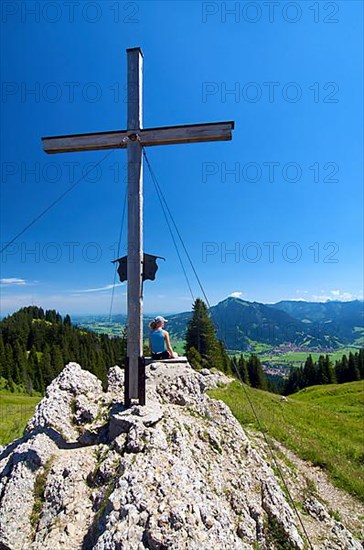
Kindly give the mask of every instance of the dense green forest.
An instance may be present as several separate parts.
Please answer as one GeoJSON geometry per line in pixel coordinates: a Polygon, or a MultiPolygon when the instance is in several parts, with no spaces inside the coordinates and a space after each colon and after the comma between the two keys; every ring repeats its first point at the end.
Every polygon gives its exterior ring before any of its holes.
{"type": "Polygon", "coordinates": [[[95,374],[105,383],[107,376],[107,369],[111,366],[116,364],[123,365],[126,352],[126,337],[125,333],[120,337],[110,338],[106,335],[99,335],[73,326],[69,315],[63,317],[53,309],[44,311],[41,307],[31,306],[21,309],[17,312],[3,319],[0,323],[0,378],[3,388],[12,391],[23,391],[31,394],[35,392],[44,393],[46,387],[61,371],[68,362],[73,361],[77,362],[84,368],[95,374]]]}
{"type": "Polygon", "coordinates": [[[358,381],[364,378],[364,349],[361,349],[355,353],[350,352],[348,357],[344,354],[340,360],[335,362],[335,366],[331,361],[329,355],[320,355],[318,361],[314,362],[310,354],[307,358],[303,367],[296,368],[292,368],[285,386],[285,394],[291,394],[297,392],[302,389],[310,386],[358,381]]]}

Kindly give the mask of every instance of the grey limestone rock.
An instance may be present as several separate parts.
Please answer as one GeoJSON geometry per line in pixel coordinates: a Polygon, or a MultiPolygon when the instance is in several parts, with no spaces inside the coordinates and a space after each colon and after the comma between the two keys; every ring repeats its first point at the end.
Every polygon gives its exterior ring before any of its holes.
{"type": "Polygon", "coordinates": [[[110,394],[119,399],[123,396],[124,388],[124,370],[117,365],[110,368],[108,372],[108,381],[107,390],[110,394]]]}
{"type": "MultiPolygon", "coordinates": [[[[116,366],[109,370],[108,388],[105,393],[98,378],[71,362],[52,383],[28,424],[24,436],[3,449],[0,458],[0,548],[12,550],[90,550],[140,550],[145,549],[230,550],[267,549],[280,548],[272,529],[293,549],[303,549],[304,539],[299,522],[267,461],[252,444],[244,430],[226,405],[207,396],[206,390],[232,381],[221,373],[210,371],[196,372],[187,364],[154,363],[147,367],[147,405],[134,404],[126,410],[122,401],[124,377],[123,370],[116,366]]],[[[360,543],[345,527],[331,518],[322,503],[307,503],[310,520],[325,530],[325,537],[316,548],[360,548],[360,543]]]]}
{"type": "Polygon", "coordinates": [[[51,428],[55,430],[62,436],[64,440],[69,442],[76,441],[80,434],[80,430],[77,429],[77,425],[84,424],[94,419],[97,415],[99,405],[103,396],[102,385],[100,380],[95,376],[89,372],[84,370],[76,363],[71,362],[67,365],[56,379],[47,388],[46,395],[37,406],[34,415],[27,425],[26,432],[29,433],[36,429],[45,428],[51,428]]]}

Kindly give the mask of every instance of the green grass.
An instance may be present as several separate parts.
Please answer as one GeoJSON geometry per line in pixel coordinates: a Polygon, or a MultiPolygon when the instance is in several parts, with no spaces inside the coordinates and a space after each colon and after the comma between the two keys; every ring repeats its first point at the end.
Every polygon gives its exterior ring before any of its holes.
{"type": "Polygon", "coordinates": [[[44,494],[48,475],[54,461],[54,455],[52,455],[38,474],[37,474],[34,487],[34,502],[32,511],[30,521],[33,531],[35,531],[38,525],[41,513],[45,500],[44,494]]]}
{"type": "MultiPolygon", "coordinates": [[[[272,351],[272,354],[267,353],[260,356],[261,361],[272,363],[270,364],[277,363],[281,364],[283,363],[287,363],[293,366],[298,366],[305,361],[310,354],[315,362],[317,362],[320,355],[326,355],[326,352],[288,352],[280,355],[272,351]]],[[[357,352],[360,348],[357,346],[353,346],[351,347],[343,348],[334,352],[328,353],[332,362],[334,362],[341,359],[344,354],[349,355],[350,351],[353,353],[357,352]]],[[[244,353],[244,355],[249,356],[249,354],[244,353]]]]}
{"type": "MultiPolygon", "coordinates": [[[[279,396],[247,387],[248,394],[263,428],[266,433],[282,443],[302,458],[310,461],[326,470],[334,484],[354,495],[364,502],[364,423],[363,419],[364,385],[362,381],[338,385],[317,386],[308,388],[288,397],[288,402],[282,402],[279,396]]],[[[211,397],[224,400],[241,424],[254,429],[259,429],[243,388],[237,381],[228,386],[207,392],[211,397]]]]}
{"type": "Polygon", "coordinates": [[[126,324],[122,323],[111,321],[86,321],[76,325],[79,330],[81,334],[87,334],[87,331],[91,331],[100,334],[104,334],[116,336],[121,336],[123,332],[125,325],[126,324]],[[87,330],[82,330],[82,328],[87,330]]]}
{"type": "Polygon", "coordinates": [[[15,394],[0,393],[0,444],[5,445],[22,435],[25,426],[27,422],[33,414],[36,405],[41,400],[41,396],[33,397],[22,394],[15,394]]]}
{"type": "Polygon", "coordinates": [[[185,340],[179,340],[171,338],[171,343],[173,351],[177,352],[179,356],[185,356],[185,340]]]}

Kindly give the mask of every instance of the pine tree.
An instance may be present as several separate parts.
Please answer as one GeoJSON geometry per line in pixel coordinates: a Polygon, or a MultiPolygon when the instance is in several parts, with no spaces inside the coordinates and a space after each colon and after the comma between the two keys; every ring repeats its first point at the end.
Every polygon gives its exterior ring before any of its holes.
{"type": "Polygon", "coordinates": [[[5,368],[5,348],[3,336],[1,332],[0,333],[0,377],[4,377],[5,371],[4,366],[5,368]]]}
{"type": "Polygon", "coordinates": [[[51,347],[51,364],[53,369],[56,376],[62,371],[65,365],[61,349],[58,345],[53,344],[51,347]]]}
{"type": "Polygon", "coordinates": [[[364,379],[364,350],[363,348],[359,350],[358,355],[358,367],[361,379],[364,379]]]}
{"type": "Polygon", "coordinates": [[[47,321],[51,323],[54,324],[57,322],[57,314],[55,310],[46,310],[45,315],[46,322],[47,321]]]}
{"type": "Polygon", "coordinates": [[[342,375],[343,377],[342,368],[342,361],[340,360],[336,360],[335,363],[335,374],[337,381],[337,383],[342,383],[342,375]]]}
{"type": "Polygon", "coordinates": [[[357,359],[353,354],[352,352],[349,353],[348,366],[348,381],[356,381],[360,380],[360,374],[358,366],[357,359]]]}
{"type": "Polygon", "coordinates": [[[297,392],[303,388],[303,367],[296,368],[292,367],[290,371],[289,376],[286,382],[284,393],[285,395],[289,395],[297,392]]]}
{"type": "Polygon", "coordinates": [[[118,365],[125,368],[126,363],[127,351],[127,326],[125,325],[122,330],[121,337],[112,339],[112,344],[115,351],[115,360],[118,365]]]}
{"type": "Polygon", "coordinates": [[[25,381],[25,385],[27,393],[32,393],[34,388],[36,391],[40,391],[37,389],[39,386],[39,364],[37,352],[35,346],[32,346],[31,350],[30,350],[28,358],[28,362],[27,375],[25,381]]]}
{"type": "Polygon", "coordinates": [[[245,358],[243,354],[241,354],[236,364],[237,366],[238,371],[239,375],[239,379],[244,383],[248,385],[250,385],[248,370],[245,358]]]}
{"type": "Polygon", "coordinates": [[[201,357],[201,366],[209,368],[215,367],[223,371],[226,364],[225,352],[215,335],[215,329],[212,321],[209,316],[206,304],[198,297],[193,305],[193,315],[187,327],[186,340],[186,354],[188,355],[189,351],[192,347],[197,350],[201,357]]]}
{"type": "Polygon", "coordinates": [[[63,322],[64,326],[70,327],[71,325],[71,319],[69,315],[67,313],[66,315],[63,322]]]}
{"type": "Polygon", "coordinates": [[[326,355],[325,360],[325,365],[326,375],[328,382],[326,383],[331,384],[333,384],[337,382],[336,379],[335,371],[331,362],[330,359],[329,355],[326,355]]]}
{"type": "Polygon", "coordinates": [[[27,345],[27,349],[30,350],[34,346],[37,351],[41,351],[42,345],[44,341],[47,337],[47,332],[49,328],[46,323],[42,320],[37,320],[30,323],[28,337],[27,345]]]}
{"type": "Polygon", "coordinates": [[[47,387],[55,377],[55,370],[52,366],[51,361],[51,357],[50,348],[48,344],[46,344],[43,349],[43,351],[40,363],[40,368],[43,376],[44,386],[47,387]]]}
{"type": "Polygon", "coordinates": [[[222,366],[217,367],[220,368],[227,376],[232,375],[232,367],[231,360],[226,351],[223,344],[220,340],[217,340],[217,356],[218,364],[222,366]]]}
{"type": "Polygon", "coordinates": [[[79,362],[81,366],[81,367],[86,369],[88,364],[88,360],[87,347],[86,348],[85,344],[81,343],[80,348],[80,358],[79,362]]]}
{"type": "Polygon", "coordinates": [[[347,357],[344,353],[341,360],[336,363],[336,374],[338,383],[344,383],[349,381],[349,366],[347,357]]]}
{"type": "Polygon", "coordinates": [[[194,346],[190,347],[192,348],[189,348],[186,354],[188,361],[192,367],[198,370],[202,369],[202,358],[200,354],[194,346]]]}
{"type": "Polygon", "coordinates": [[[107,381],[107,371],[103,354],[102,350],[100,349],[96,354],[96,367],[94,371],[94,373],[103,383],[105,389],[106,389],[107,381]]]}
{"type": "Polygon", "coordinates": [[[44,380],[43,371],[41,367],[41,361],[37,360],[35,364],[34,381],[34,387],[35,391],[40,392],[38,393],[44,394],[45,390],[45,385],[44,380]]]}
{"type": "Polygon", "coordinates": [[[207,357],[215,340],[214,326],[208,314],[208,311],[206,305],[199,297],[193,304],[193,316],[188,324],[186,336],[186,351],[192,347],[195,347],[202,357],[207,357]]]}
{"type": "Polygon", "coordinates": [[[95,348],[96,347],[86,347],[87,360],[85,368],[94,374],[98,373],[97,372],[97,352],[95,348]]]}
{"type": "Polygon", "coordinates": [[[317,383],[317,377],[315,365],[312,358],[311,354],[307,357],[303,370],[303,386],[301,387],[306,387],[314,385],[317,383]]]}
{"type": "Polygon", "coordinates": [[[12,346],[8,343],[6,343],[5,348],[4,358],[3,371],[3,377],[8,380],[11,378],[14,360],[13,351],[12,346]]]}
{"type": "Polygon", "coordinates": [[[325,358],[323,355],[320,355],[316,369],[316,384],[328,384],[329,382],[325,358]]]}
{"type": "Polygon", "coordinates": [[[250,383],[252,387],[260,389],[267,390],[267,381],[263,371],[261,363],[257,355],[252,354],[249,359],[247,367],[249,376],[250,383]]]}
{"type": "Polygon", "coordinates": [[[13,348],[13,356],[14,358],[13,363],[12,374],[12,378],[15,384],[21,384],[22,380],[26,379],[27,365],[27,357],[26,350],[22,349],[22,348],[19,342],[17,342],[13,348]]]}

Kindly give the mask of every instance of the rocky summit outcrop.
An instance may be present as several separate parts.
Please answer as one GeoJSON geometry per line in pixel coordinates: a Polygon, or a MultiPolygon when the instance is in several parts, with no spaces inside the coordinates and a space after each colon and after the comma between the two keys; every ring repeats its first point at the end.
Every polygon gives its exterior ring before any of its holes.
{"type": "MultiPolygon", "coordinates": [[[[197,373],[189,365],[154,363],[147,367],[147,403],[144,407],[136,404],[127,409],[123,405],[123,371],[118,367],[110,368],[108,390],[104,392],[98,378],[71,362],[51,384],[27,426],[24,435],[4,449],[0,456],[0,550],[30,550],[85,549],[106,550],[179,549],[223,549],[282,548],[303,549],[307,545],[301,525],[268,461],[251,442],[226,405],[207,396],[205,390],[230,381],[223,374],[206,370],[197,373]]],[[[314,548],[360,549],[361,545],[346,528],[332,518],[321,504],[311,501],[306,511],[311,521],[320,524],[321,543],[314,548]]]]}

